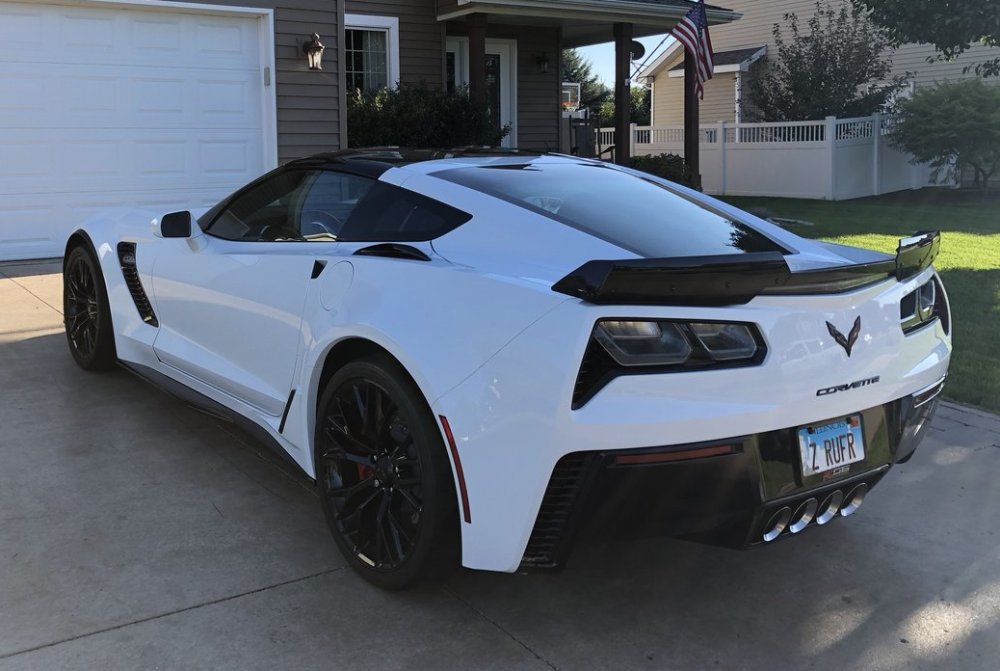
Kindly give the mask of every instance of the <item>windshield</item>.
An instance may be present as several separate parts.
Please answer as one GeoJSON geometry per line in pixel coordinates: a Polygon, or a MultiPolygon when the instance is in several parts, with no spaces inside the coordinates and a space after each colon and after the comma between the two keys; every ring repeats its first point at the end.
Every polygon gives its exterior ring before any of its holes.
{"type": "Polygon", "coordinates": [[[648,258],[731,254],[769,251],[786,252],[778,244],[752,228],[706,208],[653,181],[600,165],[579,163],[544,163],[540,162],[456,168],[437,172],[435,176],[516,204],[648,258]]]}

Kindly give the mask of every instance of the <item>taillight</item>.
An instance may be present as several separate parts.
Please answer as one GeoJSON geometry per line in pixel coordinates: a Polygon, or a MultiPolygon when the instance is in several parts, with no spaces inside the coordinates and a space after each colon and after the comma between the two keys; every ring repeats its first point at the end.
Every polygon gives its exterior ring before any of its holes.
{"type": "Polygon", "coordinates": [[[766,354],[766,346],[757,326],[749,323],[705,321],[603,319],[596,323],[579,372],[573,396],[573,409],[581,407],[611,380],[620,375],[650,373],[663,373],[760,365],[766,354]]]}
{"type": "Polygon", "coordinates": [[[900,324],[904,334],[909,334],[940,320],[945,333],[949,332],[948,310],[947,301],[943,287],[936,276],[913,291],[904,296],[900,303],[900,324]]]}

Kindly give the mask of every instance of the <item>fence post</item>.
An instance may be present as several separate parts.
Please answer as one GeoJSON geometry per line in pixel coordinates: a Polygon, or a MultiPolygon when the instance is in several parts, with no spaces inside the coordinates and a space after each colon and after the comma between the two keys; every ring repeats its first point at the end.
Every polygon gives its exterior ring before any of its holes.
{"type": "Polygon", "coordinates": [[[872,133],[873,151],[872,155],[873,163],[873,195],[877,196],[881,195],[881,181],[880,177],[881,157],[881,130],[882,118],[880,113],[877,112],[872,115],[872,133]]]}
{"type": "Polygon", "coordinates": [[[835,116],[827,116],[825,120],[824,137],[824,141],[827,153],[827,160],[830,172],[829,182],[828,186],[827,199],[832,201],[836,199],[836,173],[837,169],[836,152],[836,122],[837,120],[835,116]]]}
{"type": "Polygon", "coordinates": [[[720,195],[726,196],[727,190],[727,151],[726,124],[725,120],[719,120],[716,133],[719,155],[720,173],[720,195]]]}
{"type": "Polygon", "coordinates": [[[629,130],[629,156],[636,156],[637,134],[637,124],[631,122],[629,130]]]}

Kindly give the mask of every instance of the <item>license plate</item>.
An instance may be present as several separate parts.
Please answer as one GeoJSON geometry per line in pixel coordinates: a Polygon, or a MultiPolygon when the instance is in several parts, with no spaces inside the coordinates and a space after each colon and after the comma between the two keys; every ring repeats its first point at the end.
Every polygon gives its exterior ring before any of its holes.
{"type": "Polygon", "coordinates": [[[803,427],[798,430],[801,463],[803,476],[808,477],[836,469],[864,460],[865,454],[861,415],[853,415],[844,419],[817,426],[803,427]]]}

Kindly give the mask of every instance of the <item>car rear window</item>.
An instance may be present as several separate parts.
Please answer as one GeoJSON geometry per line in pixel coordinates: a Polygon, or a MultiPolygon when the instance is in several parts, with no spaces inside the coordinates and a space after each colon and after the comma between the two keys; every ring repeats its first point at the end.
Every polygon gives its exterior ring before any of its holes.
{"type": "Polygon", "coordinates": [[[774,241],[749,226],[709,209],[653,181],[597,164],[571,163],[520,163],[456,168],[435,172],[434,176],[510,202],[602,239],[646,258],[734,254],[750,252],[786,251],[774,241]]]}

